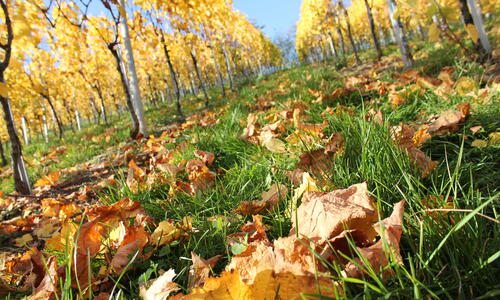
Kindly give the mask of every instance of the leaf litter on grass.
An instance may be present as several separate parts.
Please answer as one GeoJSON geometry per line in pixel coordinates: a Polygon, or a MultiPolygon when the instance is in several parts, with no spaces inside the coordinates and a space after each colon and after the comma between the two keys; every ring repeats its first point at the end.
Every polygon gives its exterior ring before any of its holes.
{"type": "MultiPolygon", "coordinates": [[[[444,68],[435,79],[414,69],[393,73],[394,82],[385,82],[380,75],[397,62],[393,57],[385,57],[380,63],[354,68],[341,87],[331,88],[323,81],[319,90],[309,88],[307,92],[313,100],[291,99],[279,102],[275,99],[288,95],[292,89],[305,88],[302,81],[285,82],[256,98],[246,119],[242,121],[241,139],[260,146],[266,151],[295,161],[293,169],[287,172],[291,184],[295,186],[290,201],[287,182],[272,182],[257,200],[241,201],[232,211],[237,214],[252,217],[253,221],[242,226],[240,232],[230,233],[226,238],[227,248],[236,249],[221,273],[214,272],[221,255],[204,258],[192,251],[187,286],[177,284],[176,269],[160,270],[159,277],[140,284],[140,295],[146,299],[253,299],[293,299],[305,294],[335,297],[345,294],[343,278],[366,279],[374,273],[382,277],[395,276],[394,267],[403,263],[399,245],[403,230],[404,200],[394,204],[392,214],[384,220],[381,209],[370,195],[367,182],[355,184],[343,189],[334,186],[332,180],[334,166],[349,150],[349,135],[331,131],[327,119],[344,115],[352,119],[360,117],[352,107],[339,104],[330,106],[357,93],[366,100],[367,112],[362,118],[388,130],[395,146],[404,153],[423,177],[429,176],[440,162],[433,160],[420,148],[433,137],[458,131],[480,103],[487,103],[490,96],[497,91],[495,85],[479,88],[468,76],[453,80],[454,68],[444,68]],[[449,103],[454,96],[468,97],[471,102],[464,102],[416,122],[410,121],[391,126],[380,108],[384,105],[395,111],[408,104],[413,94],[422,95],[429,92],[449,103]],[[288,235],[271,240],[262,214],[274,214],[281,205],[292,225],[288,235]],[[320,122],[310,114],[316,105],[323,105],[320,122]]],[[[203,149],[190,150],[195,141],[177,142],[191,128],[215,126],[229,105],[216,113],[208,111],[187,118],[185,122],[163,128],[162,134],[126,143],[99,163],[88,163],[48,174],[39,180],[33,198],[23,197],[0,199],[0,208],[13,212],[23,206],[22,214],[0,219],[0,233],[2,240],[14,241],[13,247],[0,255],[0,293],[31,292],[31,299],[53,298],[62,291],[57,280],[70,277],[73,288],[81,290],[86,296],[109,297],[115,285],[111,279],[131,270],[133,262],[144,262],[163,247],[176,243],[187,243],[196,229],[189,215],[180,220],[155,220],[148,215],[140,203],[124,198],[111,205],[103,206],[96,203],[98,192],[111,188],[128,188],[133,194],[161,185],[169,187],[167,203],[179,195],[197,197],[217,187],[216,181],[225,174],[214,167],[218,155],[203,149]],[[60,182],[61,175],[69,176],[67,181],[60,182]],[[120,176],[124,178],[125,186],[118,184],[120,176]]],[[[473,145],[483,147],[497,144],[498,137],[493,132],[486,143],[473,145]]],[[[64,153],[64,149],[53,149],[53,160],[64,153]]],[[[223,215],[215,217],[239,222],[237,218],[223,215]]],[[[471,128],[473,135],[482,128],[471,128]]]]}

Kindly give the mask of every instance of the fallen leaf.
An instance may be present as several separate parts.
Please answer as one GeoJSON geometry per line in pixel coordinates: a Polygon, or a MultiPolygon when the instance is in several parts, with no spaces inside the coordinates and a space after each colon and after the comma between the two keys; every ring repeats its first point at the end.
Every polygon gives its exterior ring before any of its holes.
{"type": "Polygon", "coordinates": [[[285,153],[286,151],[286,146],[284,142],[276,138],[269,138],[262,141],[263,146],[264,146],[270,151],[274,153],[285,153]]]}
{"type": "Polygon", "coordinates": [[[479,139],[475,140],[471,143],[472,148],[473,147],[480,148],[487,147],[488,145],[488,141],[479,139]]]}
{"type": "Polygon", "coordinates": [[[465,118],[465,115],[460,111],[449,110],[441,113],[437,119],[430,125],[428,130],[430,134],[439,135],[444,134],[456,131],[459,129],[458,123],[462,122],[465,118]]]}
{"type": "Polygon", "coordinates": [[[355,258],[356,263],[352,262],[348,263],[345,268],[346,275],[349,277],[360,278],[364,276],[366,267],[365,260],[375,272],[381,272],[382,277],[389,277],[393,275],[393,271],[390,269],[385,269],[389,264],[393,256],[397,262],[401,264],[402,262],[399,245],[402,232],[402,223],[404,211],[404,199],[394,205],[394,209],[392,215],[373,226],[374,228],[381,237],[381,239],[371,246],[364,248],[357,248],[363,258],[364,259],[355,258]]]}
{"type": "Polygon", "coordinates": [[[479,125],[480,126],[474,126],[470,128],[470,132],[471,131],[473,135],[480,131],[482,128],[483,130],[483,127],[479,125]]]}
{"type": "Polygon", "coordinates": [[[176,275],[174,269],[170,269],[162,275],[153,281],[147,289],[143,286],[140,287],[140,293],[141,297],[145,300],[165,300],[173,293],[181,289],[172,281],[176,275]]]}
{"type": "Polygon", "coordinates": [[[195,150],[194,152],[195,156],[202,160],[207,166],[209,166],[213,163],[215,159],[215,155],[212,153],[199,150],[195,150]]]}
{"type": "Polygon", "coordinates": [[[461,77],[456,81],[455,85],[455,89],[459,95],[464,96],[468,94],[468,93],[472,91],[476,91],[475,84],[473,80],[471,78],[467,77],[461,77]]]}
{"type": "Polygon", "coordinates": [[[56,184],[61,174],[61,172],[53,172],[48,175],[41,177],[43,178],[38,179],[34,186],[36,187],[47,186],[52,186],[56,184]]]}
{"type": "Polygon", "coordinates": [[[126,229],[126,233],[117,250],[111,261],[111,267],[114,273],[117,274],[121,273],[132,257],[137,254],[140,255],[144,247],[148,242],[148,234],[145,232],[144,227],[131,227],[126,229]]]}
{"type": "Polygon", "coordinates": [[[32,294],[26,299],[31,300],[42,300],[51,299],[55,298],[55,295],[58,290],[58,284],[57,261],[57,257],[54,256],[49,258],[44,266],[44,270],[45,274],[39,285],[35,287],[32,294]]]}
{"type": "Polygon", "coordinates": [[[245,201],[241,202],[235,210],[236,213],[246,216],[251,215],[255,215],[260,213],[265,210],[271,210],[278,205],[280,198],[284,198],[288,192],[287,188],[281,184],[273,184],[268,191],[264,191],[262,194],[262,200],[256,201],[245,201]]]}
{"type": "Polygon", "coordinates": [[[372,227],[373,223],[377,221],[377,215],[374,206],[373,200],[369,197],[366,183],[361,183],[350,187],[344,190],[337,190],[330,193],[309,191],[305,193],[302,199],[302,204],[297,208],[296,218],[292,219],[292,228],[290,235],[296,234],[300,237],[304,236],[308,238],[313,239],[320,244],[325,242],[339,235],[345,230],[356,230],[359,235],[363,237],[366,242],[372,241],[375,236],[375,232],[372,227]]]}
{"type": "Polygon", "coordinates": [[[418,148],[419,143],[429,138],[426,133],[428,130],[416,135],[413,129],[409,126],[405,124],[401,124],[400,126],[395,126],[391,128],[391,132],[392,138],[400,148],[404,149],[407,153],[411,160],[418,169],[422,172],[422,176],[425,177],[437,166],[438,162],[432,160],[432,159],[425,155],[425,153],[418,148]]]}
{"type": "Polygon", "coordinates": [[[297,203],[304,193],[308,191],[319,191],[319,189],[317,185],[315,180],[311,177],[309,173],[305,172],[306,173],[302,173],[302,182],[300,186],[294,190],[294,194],[290,202],[289,207],[290,211],[293,212],[297,206],[297,203]]]}
{"type": "Polygon", "coordinates": [[[489,134],[489,145],[496,145],[500,144],[500,132],[494,132],[489,134]]]}
{"type": "Polygon", "coordinates": [[[18,238],[14,239],[14,245],[17,247],[24,247],[25,245],[33,240],[33,238],[31,234],[24,234],[24,235],[18,238]]]}
{"type": "Polygon", "coordinates": [[[203,287],[209,275],[211,270],[216,264],[220,259],[223,255],[218,255],[207,260],[202,259],[202,258],[193,252],[191,252],[192,260],[192,264],[189,270],[188,281],[188,289],[199,288],[203,287]]]}

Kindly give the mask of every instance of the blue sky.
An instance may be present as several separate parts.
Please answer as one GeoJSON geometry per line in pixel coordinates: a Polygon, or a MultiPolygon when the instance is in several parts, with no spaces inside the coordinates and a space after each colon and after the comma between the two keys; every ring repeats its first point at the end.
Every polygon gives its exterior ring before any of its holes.
{"type": "Polygon", "coordinates": [[[247,15],[251,20],[255,20],[258,25],[265,26],[264,31],[267,36],[271,38],[284,33],[288,32],[291,27],[296,23],[299,17],[301,0],[234,0],[234,6],[241,12],[247,15]]]}
{"type": "MultiPolygon", "coordinates": [[[[301,0],[234,0],[234,7],[246,15],[247,15],[250,20],[254,20],[260,26],[264,26],[264,32],[268,37],[273,38],[281,34],[287,33],[296,23],[299,17],[301,0]]],[[[104,7],[101,5],[99,0],[94,0],[94,2],[90,9],[90,13],[98,15],[102,11],[104,11],[104,7]]]]}

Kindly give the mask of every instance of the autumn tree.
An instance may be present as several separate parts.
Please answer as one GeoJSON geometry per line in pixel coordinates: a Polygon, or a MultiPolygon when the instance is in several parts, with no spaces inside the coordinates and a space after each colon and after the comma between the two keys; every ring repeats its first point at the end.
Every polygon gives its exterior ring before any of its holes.
{"type": "Polygon", "coordinates": [[[3,14],[3,28],[7,33],[6,41],[1,41],[0,46],[3,53],[3,58],[0,62],[0,100],[4,114],[4,119],[7,129],[11,146],[11,153],[13,173],[15,188],[18,193],[25,194],[31,193],[31,187],[25,164],[23,158],[21,143],[18,136],[16,129],[14,118],[10,101],[8,97],[8,87],[5,80],[5,72],[9,66],[12,53],[12,46],[14,38],[13,26],[9,8],[9,3],[4,0],[0,0],[0,4],[3,14]]]}

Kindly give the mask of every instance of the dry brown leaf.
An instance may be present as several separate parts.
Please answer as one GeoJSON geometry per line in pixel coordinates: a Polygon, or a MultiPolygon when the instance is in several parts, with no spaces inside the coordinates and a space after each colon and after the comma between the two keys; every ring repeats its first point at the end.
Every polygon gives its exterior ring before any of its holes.
{"type": "Polygon", "coordinates": [[[325,242],[339,235],[345,230],[355,230],[369,242],[376,236],[372,226],[377,219],[377,215],[375,210],[373,201],[369,196],[366,183],[361,183],[342,190],[338,190],[328,193],[307,191],[302,199],[302,204],[297,208],[296,218],[291,221],[293,225],[290,235],[298,234],[299,237],[305,237],[313,240],[320,244],[325,242]]]}
{"type": "Polygon", "coordinates": [[[471,131],[473,135],[480,131],[482,128],[483,130],[483,126],[479,126],[481,125],[477,126],[474,126],[470,128],[470,132],[471,131]]]}
{"type": "Polygon", "coordinates": [[[245,201],[241,202],[235,210],[236,213],[246,216],[251,215],[255,215],[260,213],[265,210],[271,210],[278,205],[280,198],[284,198],[288,192],[287,188],[281,184],[273,184],[268,191],[264,191],[262,194],[262,200],[256,201],[245,201]]]}
{"type": "Polygon", "coordinates": [[[141,254],[144,247],[148,242],[148,234],[145,232],[144,227],[131,227],[126,229],[126,233],[117,250],[112,260],[110,265],[114,273],[119,274],[123,269],[130,261],[131,257],[133,257],[136,253],[141,254]]]}
{"type": "Polygon", "coordinates": [[[188,289],[199,288],[203,287],[206,281],[209,276],[211,269],[215,267],[216,263],[221,259],[222,255],[218,255],[209,259],[205,260],[203,259],[195,253],[191,251],[192,260],[192,264],[189,271],[188,284],[188,289]]]}
{"type": "Polygon", "coordinates": [[[54,256],[49,258],[44,266],[44,270],[45,274],[39,285],[35,287],[32,294],[26,299],[31,300],[37,300],[56,299],[56,294],[58,290],[58,285],[57,262],[57,258],[54,256]]]}
{"type": "Polygon", "coordinates": [[[388,99],[391,104],[392,107],[396,107],[402,104],[407,100],[403,97],[397,92],[390,92],[388,96],[388,99]]]}
{"type": "MultiPolygon", "coordinates": [[[[399,244],[402,232],[402,223],[404,211],[404,199],[394,205],[394,209],[392,215],[373,226],[374,228],[381,237],[382,238],[373,245],[365,248],[358,248],[358,250],[362,256],[369,264],[372,269],[376,272],[381,272],[383,277],[390,277],[393,273],[391,269],[385,269],[389,264],[391,256],[395,258],[398,263],[402,263],[400,252],[399,244]]],[[[364,268],[360,268],[359,266],[366,268],[363,261],[359,258],[355,258],[356,263],[351,262],[346,265],[345,270],[347,277],[361,278],[364,274],[364,268]]]]}
{"type": "Polygon", "coordinates": [[[392,138],[398,146],[406,151],[411,160],[415,165],[422,173],[422,176],[425,177],[437,166],[438,162],[434,161],[423,153],[418,147],[418,144],[424,141],[428,138],[426,131],[423,131],[418,134],[415,134],[414,130],[409,126],[405,124],[401,124],[400,126],[395,126],[391,128],[391,132],[392,138]]]}
{"type": "Polygon", "coordinates": [[[448,67],[444,67],[440,73],[439,72],[438,79],[440,79],[443,83],[449,87],[452,87],[454,84],[454,80],[452,79],[454,70],[456,69],[454,67],[446,66],[448,67]]]}
{"type": "Polygon", "coordinates": [[[458,111],[453,110],[449,110],[442,112],[439,116],[429,127],[429,133],[435,135],[439,135],[457,131],[459,128],[458,124],[463,121],[469,116],[470,112],[470,103],[465,102],[457,105],[458,111]]]}
{"type": "Polygon", "coordinates": [[[378,124],[383,125],[384,123],[384,119],[382,111],[379,109],[376,110],[372,108],[367,112],[366,118],[368,121],[372,121],[378,124]]]}
{"type": "Polygon", "coordinates": [[[88,264],[88,260],[96,255],[101,248],[103,239],[107,237],[112,229],[117,227],[120,221],[124,221],[129,218],[137,216],[138,213],[145,214],[139,203],[125,198],[110,206],[106,206],[90,209],[87,215],[91,220],[81,226],[78,236],[77,250],[75,266],[75,273],[76,279],[73,283],[75,288],[77,285],[76,280],[80,282],[80,287],[85,287],[89,284],[88,277],[92,278],[92,274],[89,274],[88,264]]]}
{"type": "Polygon", "coordinates": [[[209,166],[213,163],[215,159],[215,155],[212,153],[199,150],[195,150],[194,152],[195,156],[202,160],[207,166],[209,166]]]}

